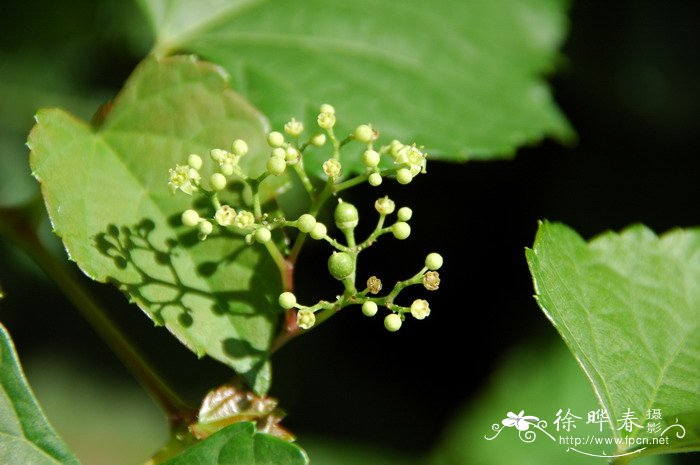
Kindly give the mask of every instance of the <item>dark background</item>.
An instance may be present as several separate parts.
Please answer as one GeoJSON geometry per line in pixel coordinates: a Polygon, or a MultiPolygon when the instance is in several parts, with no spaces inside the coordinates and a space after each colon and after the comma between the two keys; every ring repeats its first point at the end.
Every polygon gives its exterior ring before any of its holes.
{"type": "MultiPolygon", "coordinates": [[[[387,282],[406,277],[407,270],[417,270],[426,252],[437,250],[446,257],[441,290],[430,296],[433,315],[419,324],[407,324],[397,334],[387,334],[378,320],[370,322],[356,311],[338,315],[318,329],[294,341],[274,356],[275,381],[273,391],[290,413],[285,423],[292,429],[366,439],[417,452],[428,451],[457,410],[478,391],[506,350],[527,341],[547,341],[557,336],[531,298],[533,291],[522,249],[533,242],[538,219],[562,221],[588,237],[640,221],[660,233],[674,227],[697,225],[700,209],[698,113],[700,94],[697,89],[700,53],[700,1],[624,1],[578,1],[571,10],[572,27],[560,73],[551,79],[556,98],[580,136],[577,144],[567,148],[551,141],[521,150],[513,161],[452,165],[430,162],[429,176],[419,176],[410,189],[387,186],[384,190],[401,205],[412,206],[415,220],[412,237],[406,242],[388,241],[361,264],[360,277],[377,274],[387,282]],[[464,375],[466,382],[456,382],[458,374],[464,375]]],[[[30,17],[26,6],[17,1],[4,6],[0,22],[0,57],[47,56],[50,65],[68,69],[73,88],[96,97],[115,94],[144,52],[137,37],[123,38],[129,13],[109,2],[106,6],[86,1],[69,10],[55,2],[38,2],[30,17]]],[[[9,295],[0,312],[22,354],[54,350],[82,360],[96,375],[130,377],[52,283],[39,279],[32,265],[0,242],[0,281],[9,295]]],[[[86,285],[109,307],[167,377],[190,391],[193,399],[230,373],[212,360],[198,361],[162,329],[156,329],[114,289],[86,281],[86,285]]],[[[337,282],[317,276],[315,268],[326,260],[327,248],[315,246],[305,250],[297,283],[301,301],[317,298],[320,285],[324,296],[337,292],[337,282]]],[[[376,190],[356,189],[353,200],[362,210],[371,208],[376,190]]]]}

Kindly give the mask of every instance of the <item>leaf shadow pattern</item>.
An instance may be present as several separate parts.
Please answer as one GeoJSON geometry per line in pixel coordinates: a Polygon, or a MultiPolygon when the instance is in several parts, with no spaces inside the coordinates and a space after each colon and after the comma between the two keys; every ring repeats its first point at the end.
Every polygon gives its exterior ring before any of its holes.
{"type": "MultiPolygon", "coordinates": [[[[175,238],[167,238],[161,241],[162,246],[156,245],[154,237],[156,226],[152,220],[144,219],[132,226],[119,226],[112,224],[95,237],[95,246],[102,255],[113,261],[114,265],[126,278],[111,276],[107,279],[129,296],[130,300],[144,307],[157,326],[167,324],[165,312],[169,312],[171,324],[173,311],[177,312],[177,324],[186,329],[193,326],[198,313],[192,306],[201,307],[203,302],[210,302],[209,309],[214,315],[247,319],[264,317],[275,329],[282,315],[260,289],[251,283],[245,290],[211,290],[190,285],[182,278],[181,265],[176,264],[179,253],[199,243],[195,231],[189,231],[175,238]]],[[[257,348],[248,340],[238,337],[228,337],[220,340],[217,350],[222,356],[235,360],[248,359],[252,362],[248,370],[242,374],[248,379],[265,369],[270,350],[257,348]]],[[[247,248],[238,246],[218,261],[207,261],[194,265],[196,275],[202,278],[209,278],[215,274],[222,264],[235,262],[247,248]]],[[[259,260],[252,270],[251,279],[265,275],[266,260],[259,260]]],[[[227,239],[230,233],[215,233],[206,240],[227,239]]],[[[201,356],[201,350],[193,348],[191,342],[181,341],[201,356]]]]}

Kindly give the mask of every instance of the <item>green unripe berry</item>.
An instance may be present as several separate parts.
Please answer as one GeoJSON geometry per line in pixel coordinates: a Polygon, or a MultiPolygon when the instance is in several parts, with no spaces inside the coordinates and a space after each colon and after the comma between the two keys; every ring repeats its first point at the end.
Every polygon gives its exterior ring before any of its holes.
{"type": "Polygon", "coordinates": [[[401,240],[407,239],[410,235],[411,231],[410,225],[408,223],[399,221],[392,225],[391,230],[395,238],[401,240]]]}
{"type": "Polygon", "coordinates": [[[309,233],[313,230],[317,223],[315,218],[309,214],[303,214],[298,218],[297,222],[297,226],[300,231],[305,233],[309,233]]]}
{"type": "Polygon", "coordinates": [[[384,321],[384,325],[387,330],[391,332],[395,332],[399,330],[402,325],[402,321],[400,316],[394,313],[391,313],[385,317],[384,321]]]}
{"type": "Polygon", "coordinates": [[[255,233],[255,240],[259,243],[263,244],[269,242],[271,239],[271,232],[268,228],[264,227],[260,227],[262,228],[257,229],[255,233]]]}
{"type": "Polygon", "coordinates": [[[331,275],[338,280],[342,280],[352,275],[355,270],[355,264],[353,258],[348,253],[342,252],[335,252],[329,257],[328,264],[328,269],[331,275]]]}
{"type": "Polygon", "coordinates": [[[200,156],[196,154],[190,154],[188,157],[188,165],[192,168],[196,170],[197,170],[201,169],[203,162],[200,156]]]}
{"type": "Polygon", "coordinates": [[[213,226],[210,222],[206,221],[203,221],[198,223],[198,228],[201,235],[206,236],[207,236],[213,232],[213,226]]]}
{"type": "Polygon", "coordinates": [[[402,207],[398,210],[397,215],[399,220],[403,222],[409,221],[411,219],[413,211],[408,207],[402,207]]]}
{"type": "Polygon", "coordinates": [[[314,226],[310,233],[310,237],[311,237],[316,240],[320,240],[325,238],[327,234],[327,229],[325,225],[323,223],[317,222],[314,226]]]}
{"type": "Polygon", "coordinates": [[[310,140],[310,144],[316,147],[320,147],[324,145],[326,141],[326,135],[321,133],[322,134],[317,134],[313,136],[310,140]]]}
{"type": "Polygon", "coordinates": [[[443,264],[443,258],[439,253],[432,253],[428,254],[425,260],[425,266],[430,270],[434,271],[440,269],[443,264]]]}
{"type": "Polygon", "coordinates": [[[199,221],[200,217],[198,213],[194,210],[190,209],[182,213],[181,219],[184,226],[193,227],[197,225],[199,221]]]}
{"type": "Polygon", "coordinates": [[[356,140],[362,143],[370,143],[374,138],[374,132],[372,128],[368,125],[359,125],[355,130],[353,134],[356,140]]]}
{"type": "Polygon", "coordinates": [[[382,176],[378,173],[373,173],[369,175],[368,181],[370,185],[375,186],[379,186],[382,182],[383,181],[382,176]]]}
{"type": "Polygon", "coordinates": [[[376,303],[371,301],[367,301],[363,303],[362,308],[362,313],[366,316],[371,317],[377,314],[378,310],[378,307],[376,303]]]}
{"type": "Polygon", "coordinates": [[[334,217],[336,225],[339,229],[344,230],[355,228],[359,221],[359,216],[358,211],[355,206],[347,202],[340,200],[335,210],[334,217]]]}
{"type": "Polygon", "coordinates": [[[213,173],[210,178],[210,184],[211,188],[215,191],[220,191],[226,188],[227,182],[226,178],[223,174],[219,173],[213,173]]]}
{"type": "Polygon", "coordinates": [[[413,179],[413,175],[410,170],[405,168],[402,168],[397,171],[396,178],[399,183],[403,185],[409,184],[412,180],[413,179]]]}
{"type": "Polygon", "coordinates": [[[292,308],[296,305],[297,301],[295,295],[290,292],[284,292],[279,296],[278,301],[281,307],[287,310],[292,308]]]}
{"type": "Polygon", "coordinates": [[[279,132],[275,131],[268,133],[267,139],[267,143],[272,147],[281,147],[284,143],[284,135],[279,132]]]}
{"type": "Polygon", "coordinates": [[[241,156],[245,156],[248,152],[248,145],[245,141],[240,139],[236,139],[232,144],[232,152],[236,155],[241,156]]]}
{"type": "Polygon", "coordinates": [[[284,173],[286,169],[287,165],[284,159],[279,157],[273,156],[268,161],[266,166],[268,171],[273,175],[278,176],[284,173]]]}
{"type": "Polygon", "coordinates": [[[373,150],[368,150],[363,153],[362,159],[365,166],[371,168],[375,167],[379,164],[380,160],[380,154],[373,150]]]}

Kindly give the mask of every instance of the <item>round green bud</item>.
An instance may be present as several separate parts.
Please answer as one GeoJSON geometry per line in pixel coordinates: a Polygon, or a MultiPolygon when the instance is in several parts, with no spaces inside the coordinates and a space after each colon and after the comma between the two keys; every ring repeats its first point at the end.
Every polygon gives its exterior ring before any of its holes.
{"type": "Polygon", "coordinates": [[[281,307],[287,310],[292,308],[296,305],[297,301],[295,295],[290,292],[284,292],[279,296],[278,301],[281,307]]]}
{"type": "Polygon", "coordinates": [[[402,240],[406,239],[410,236],[411,230],[409,223],[399,221],[392,225],[391,230],[395,238],[402,240]]]}
{"type": "Polygon", "coordinates": [[[293,165],[299,162],[300,158],[300,154],[298,150],[296,148],[292,147],[288,147],[286,150],[285,156],[285,160],[291,165],[293,165]]]}
{"type": "Polygon", "coordinates": [[[254,240],[254,237],[252,233],[248,234],[244,237],[245,242],[249,245],[253,244],[254,240]]]}
{"type": "Polygon", "coordinates": [[[327,234],[327,229],[325,225],[323,223],[317,222],[314,226],[310,233],[310,237],[311,237],[316,240],[320,240],[325,238],[327,234]]]}
{"type": "Polygon", "coordinates": [[[202,221],[198,223],[198,228],[201,235],[206,236],[212,233],[213,231],[213,226],[210,222],[206,221],[202,221]]]}
{"type": "Polygon", "coordinates": [[[382,176],[378,173],[374,173],[370,174],[368,180],[369,184],[373,186],[379,186],[382,182],[383,181],[382,176]]]}
{"type": "Polygon", "coordinates": [[[284,143],[284,137],[282,133],[275,131],[268,133],[267,139],[267,143],[272,147],[281,147],[284,143]]]}
{"type": "Polygon", "coordinates": [[[317,222],[315,218],[310,214],[303,214],[298,218],[297,222],[297,226],[300,231],[306,233],[310,233],[314,228],[317,222]]]}
{"type": "Polygon", "coordinates": [[[320,113],[324,113],[335,114],[335,110],[334,107],[329,104],[325,103],[320,106],[320,113]]]}
{"type": "Polygon", "coordinates": [[[275,148],[271,151],[271,158],[278,158],[285,159],[286,157],[286,151],[284,148],[279,147],[275,148]]]}
{"type": "Polygon", "coordinates": [[[266,166],[268,171],[273,175],[278,176],[284,173],[287,165],[284,159],[285,158],[281,158],[273,156],[268,161],[266,166]]]}
{"type": "Polygon", "coordinates": [[[402,207],[398,210],[397,215],[399,220],[405,222],[410,220],[412,216],[412,211],[413,210],[408,207],[402,207]]]}
{"type": "Polygon", "coordinates": [[[342,280],[350,276],[355,270],[355,264],[353,258],[348,253],[342,252],[335,252],[328,258],[328,269],[331,275],[338,280],[342,280]]]}
{"type": "Polygon", "coordinates": [[[194,169],[197,170],[201,169],[203,162],[200,156],[196,154],[190,154],[187,161],[189,166],[194,169]]]}
{"type": "Polygon", "coordinates": [[[184,226],[192,227],[196,226],[199,222],[200,216],[195,210],[189,209],[182,213],[181,220],[184,226]]]}
{"type": "Polygon", "coordinates": [[[375,208],[380,215],[388,215],[394,212],[395,208],[395,203],[386,196],[375,201],[375,208]]]}
{"type": "Polygon", "coordinates": [[[399,330],[402,325],[402,321],[400,316],[394,313],[391,313],[385,317],[384,321],[384,325],[387,330],[391,332],[395,332],[399,330]]]}
{"type": "Polygon", "coordinates": [[[334,217],[336,225],[339,229],[344,230],[355,228],[359,221],[359,216],[358,211],[355,206],[347,202],[340,200],[335,210],[334,217]]]}
{"type": "Polygon", "coordinates": [[[412,176],[414,177],[421,173],[422,169],[422,166],[418,165],[411,165],[410,169],[409,170],[412,176]]]}
{"type": "Polygon", "coordinates": [[[362,143],[369,143],[373,141],[374,137],[374,132],[372,128],[368,125],[363,125],[358,126],[354,131],[353,135],[356,140],[362,143]]]}
{"type": "Polygon", "coordinates": [[[225,151],[221,149],[212,149],[210,152],[210,156],[214,161],[218,162],[222,162],[226,156],[227,155],[226,151],[225,151]]]}
{"type": "Polygon", "coordinates": [[[248,149],[248,145],[244,140],[240,139],[236,139],[232,144],[232,152],[236,155],[240,156],[244,156],[248,153],[249,147],[248,149]]]}
{"type": "Polygon", "coordinates": [[[397,171],[396,178],[399,183],[403,185],[409,184],[412,180],[413,179],[413,175],[410,170],[405,168],[402,168],[397,171]]]}
{"type": "Polygon", "coordinates": [[[211,188],[215,191],[220,191],[226,188],[227,182],[226,178],[223,174],[219,173],[213,173],[210,178],[210,184],[211,188]]]}
{"type": "Polygon", "coordinates": [[[362,308],[362,313],[366,316],[371,317],[377,314],[378,310],[378,307],[376,303],[371,301],[367,301],[363,303],[362,308]]]}
{"type": "Polygon", "coordinates": [[[425,260],[425,266],[430,270],[434,271],[440,269],[443,264],[443,258],[439,253],[432,253],[428,254],[425,260]]]}
{"type": "Polygon", "coordinates": [[[324,145],[326,141],[326,135],[321,133],[322,134],[315,134],[310,140],[310,144],[316,147],[320,147],[324,145]]]}
{"type": "Polygon", "coordinates": [[[374,150],[366,150],[363,154],[362,159],[365,166],[371,168],[375,167],[379,164],[380,160],[380,154],[374,150]]]}
{"type": "Polygon", "coordinates": [[[264,227],[260,227],[262,228],[257,229],[255,233],[255,240],[259,243],[263,244],[269,242],[271,239],[271,232],[268,228],[264,227]]]}
{"type": "Polygon", "coordinates": [[[226,163],[221,165],[220,170],[223,175],[227,176],[231,176],[234,172],[234,168],[232,164],[226,163]]]}

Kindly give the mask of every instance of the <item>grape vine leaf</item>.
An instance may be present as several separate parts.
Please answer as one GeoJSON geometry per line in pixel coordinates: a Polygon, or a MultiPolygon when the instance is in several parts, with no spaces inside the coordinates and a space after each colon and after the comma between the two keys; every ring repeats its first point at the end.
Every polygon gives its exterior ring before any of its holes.
{"type": "MultiPolygon", "coordinates": [[[[521,465],[558,464],[575,465],[605,465],[609,463],[608,459],[586,455],[572,451],[567,445],[559,443],[557,436],[592,436],[604,440],[612,436],[611,431],[603,426],[602,432],[597,424],[586,424],[586,413],[599,408],[598,402],[583,373],[569,351],[560,343],[554,344],[538,340],[536,345],[517,347],[504,361],[484,387],[482,393],[462,408],[433,453],[430,465],[498,465],[511,463],[521,465]],[[504,430],[497,435],[493,428],[499,428],[508,411],[521,411],[547,422],[545,427],[558,441],[552,441],[543,433],[533,428],[536,435],[531,443],[514,428],[504,430]],[[583,418],[575,422],[576,429],[569,432],[562,430],[558,434],[553,421],[559,407],[583,418]]],[[[673,462],[668,456],[660,455],[641,458],[638,465],[667,465],[673,462]]],[[[615,452],[615,445],[578,446],[582,452],[598,454],[615,452]]]]}
{"type": "Polygon", "coordinates": [[[592,383],[597,396],[610,415],[610,424],[615,437],[640,437],[646,430],[634,427],[629,431],[623,428],[625,413],[630,409],[636,419],[635,423],[644,426],[650,409],[659,409],[664,429],[677,422],[683,426],[668,429],[669,445],[632,446],[631,450],[647,447],[641,454],[700,450],[700,303],[700,229],[678,229],[659,236],[644,226],[632,226],[618,234],[608,232],[586,243],[576,232],[561,224],[544,222],[540,226],[533,248],[526,252],[535,287],[537,301],[547,317],[557,329],[592,383]]]}
{"type": "Polygon", "coordinates": [[[79,465],[78,459],[70,452],[67,446],[52,428],[37,402],[27,382],[18,359],[13,343],[5,327],[0,324],[0,463],[7,464],[54,465],[58,464],[69,465],[79,465]]]}
{"type": "MultiPolygon", "coordinates": [[[[227,88],[227,77],[219,67],[185,56],[161,59],[146,59],[134,72],[119,95],[102,113],[104,120],[94,127],[58,109],[39,110],[29,140],[31,169],[38,180],[56,233],[61,237],[70,256],[88,276],[101,282],[114,281],[157,324],[162,324],[198,356],[209,355],[239,371],[259,394],[267,391],[270,381],[268,350],[280,318],[276,297],[282,289],[279,273],[263,248],[246,246],[241,237],[218,234],[198,242],[195,232],[181,225],[179,217],[193,199],[185,194],[172,195],[167,185],[168,169],[185,161],[189,153],[206,154],[213,147],[228,147],[238,136],[248,141],[251,152],[241,160],[243,167],[255,176],[263,171],[267,157],[263,154],[268,123],[256,110],[227,88]]],[[[246,195],[233,191],[225,193],[238,203],[246,195]]]]}
{"type": "MultiPolygon", "coordinates": [[[[155,31],[155,55],[186,50],[225,67],[232,75],[234,88],[271,118],[274,127],[279,127],[291,117],[305,116],[308,127],[314,126],[319,103],[332,103],[338,111],[338,123],[341,133],[369,120],[387,137],[425,145],[432,157],[452,161],[510,157],[519,146],[536,142],[549,135],[567,141],[574,133],[555,103],[542,75],[554,71],[559,47],[566,36],[568,0],[426,1],[363,0],[354,2],[294,0],[212,0],[193,2],[177,0],[138,0],[155,31]]],[[[343,165],[362,169],[358,156],[343,165]]]]}
{"type": "Polygon", "coordinates": [[[305,465],[309,463],[306,453],[296,445],[267,434],[256,433],[254,424],[249,422],[235,424],[225,428],[185,451],[178,456],[163,463],[163,465],[189,465],[195,463],[199,465],[305,465]]]}

